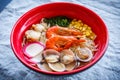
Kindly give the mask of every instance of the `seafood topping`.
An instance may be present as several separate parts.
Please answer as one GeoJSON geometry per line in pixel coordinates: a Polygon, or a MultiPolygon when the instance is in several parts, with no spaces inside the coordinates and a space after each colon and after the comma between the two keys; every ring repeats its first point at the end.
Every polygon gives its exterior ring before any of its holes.
{"type": "Polygon", "coordinates": [[[82,39],[78,40],[76,37],[70,36],[55,36],[50,38],[46,41],[46,49],[54,49],[58,51],[62,51],[62,50],[70,48],[71,46],[78,43],[78,44],[86,41],[82,39]]]}
{"type": "Polygon", "coordinates": [[[65,28],[57,26],[54,26],[50,28],[46,31],[46,37],[48,38],[52,37],[56,35],[67,36],[79,36],[77,35],[81,36],[83,34],[80,32],[72,29],[66,28],[65,28]]]}
{"type": "Polygon", "coordinates": [[[78,63],[77,61],[74,61],[69,64],[65,64],[66,70],[69,71],[70,71],[76,68],[78,66],[77,62],[78,63]]]}
{"type": "Polygon", "coordinates": [[[93,32],[91,27],[84,23],[80,20],[67,18],[68,17],[58,16],[59,17],[46,18],[42,18],[40,22],[41,23],[33,24],[30,29],[25,32],[25,36],[24,36],[22,44],[23,48],[23,51],[25,55],[24,57],[25,57],[26,62],[30,63],[30,65],[34,65],[38,68],[44,71],[57,72],[69,71],[73,70],[77,68],[81,68],[83,66],[87,64],[92,60],[95,53],[93,52],[97,51],[97,47],[94,41],[96,38],[97,37],[95,33],[93,32]]]}
{"type": "Polygon", "coordinates": [[[76,54],[79,60],[85,62],[87,62],[91,60],[93,56],[92,51],[88,48],[82,48],[78,47],[76,50],[76,54]]]}
{"type": "Polygon", "coordinates": [[[51,63],[58,62],[59,61],[60,53],[57,51],[52,49],[48,49],[43,52],[44,59],[45,57],[46,62],[51,63]]]}
{"type": "Polygon", "coordinates": [[[32,29],[39,32],[45,31],[45,27],[41,24],[35,24],[37,25],[32,25],[32,29]]]}
{"type": "Polygon", "coordinates": [[[27,41],[25,42],[30,42],[39,41],[41,34],[40,32],[37,32],[33,30],[29,30],[25,32],[25,34],[27,41]]]}
{"type": "Polygon", "coordinates": [[[48,65],[47,63],[43,63],[43,64],[38,63],[37,66],[38,68],[44,71],[52,71],[52,70],[48,65]]]}
{"type": "Polygon", "coordinates": [[[60,59],[62,63],[67,64],[68,64],[74,61],[75,59],[74,53],[70,50],[66,49],[62,51],[61,52],[61,58],[60,59]]]}
{"type": "Polygon", "coordinates": [[[62,72],[66,70],[65,65],[62,63],[58,62],[56,63],[48,63],[49,67],[54,71],[58,72],[62,72]]]}
{"type": "Polygon", "coordinates": [[[38,42],[33,42],[35,43],[30,43],[25,45],[23,49],[24,53],[26,56],[32,58],[30,57],[34,57],[41,53],[44,49],[45,47],[42,43],[38,42]]]}

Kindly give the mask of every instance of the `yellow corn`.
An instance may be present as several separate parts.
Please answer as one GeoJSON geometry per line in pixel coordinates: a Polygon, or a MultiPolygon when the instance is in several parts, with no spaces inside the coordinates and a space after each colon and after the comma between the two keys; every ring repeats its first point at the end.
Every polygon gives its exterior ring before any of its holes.
{"type": "Polygon", "coordinates": [[[86,24],[85,24],[80,20],[73,19],[69,26],[70,28],[79,30],[81,32],[87,37],[93,40],[97,37],[96,36],[95,33],[92,32],[91,27],[90,27],[86,24]]]}

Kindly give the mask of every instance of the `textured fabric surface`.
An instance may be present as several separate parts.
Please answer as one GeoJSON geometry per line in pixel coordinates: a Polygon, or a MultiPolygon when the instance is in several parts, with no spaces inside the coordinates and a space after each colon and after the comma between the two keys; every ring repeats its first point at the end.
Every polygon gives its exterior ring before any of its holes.
{"type": "Polygon", "coordinates": [[[120,36],[120,0],[0,0],[0,80],[120,80],[120,40],[119,42],[120,36]],[[29,10],[39,5],[51,2],[55,2],[57,1],[64,1],[76,3],[87,7],[97,13],[104,21],[107,26],[109,33],[109,45],[107,51],[106,51],[104,56],[93,66],[85,71],[70,75],[64,75],[60,76],[48,75],[40,73],[35,72],[29,69],[22,64],[16,57],[11,49],[10,44],[10,34],[13,27],[13,26],[20,16],[22,15],[29,10]]]}

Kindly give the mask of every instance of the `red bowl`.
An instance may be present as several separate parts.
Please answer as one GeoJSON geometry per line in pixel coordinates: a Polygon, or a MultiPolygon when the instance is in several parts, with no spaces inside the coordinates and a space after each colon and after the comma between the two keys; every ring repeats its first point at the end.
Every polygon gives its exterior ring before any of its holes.
{"type": "Polygon", "coordinates": [[[34,70],[41,73],[54,74],[58,75],[65,74],[70,74],[74,73],[79,72],[88,68],[94,64],[102,57],[106,50],[108,45],[108,31],[102,19],[95,13],[89,9],[80,5],[71,3],[61,2],[54,2],[56,3],[51,3],[42,5],[35,8],[34,8],[26,13],[21,17],[18,20],[14,26],[12,30],[10,39],[11,45],[12,48],[14,53],[21,62],[25,65],[33,70],[34,70]],[[61,15],[69,17],[74,19],[74,18],[82,20],[82,21],[90,26],[92,26],[91,27],[93,31],[97,36],[95,43],[98,44],[98,51],[96,52],[95,53],[94,57],[92,61],[86,65],[80,68],[67,72],[49,72],[43,71],[37,68],[32,66],[28,63],[26,61],[24,58],[23,52],[22,49],[22,42],[25,31],[29,29],[30,28],[32,24],[38,23],[41,19],[41,18],[45,17],[49,17],[58,16],[58,15],[60,16],[61,15]]]}

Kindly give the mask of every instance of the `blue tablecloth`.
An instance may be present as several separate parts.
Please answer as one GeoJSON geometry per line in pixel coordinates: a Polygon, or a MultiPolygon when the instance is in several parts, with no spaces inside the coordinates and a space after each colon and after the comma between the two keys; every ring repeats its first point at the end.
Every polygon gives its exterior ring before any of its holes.
{"type": "Polygon", "coordinates": [[[107,50],[105,53],[105,54],[95,65],[88,69],[82,72],[81,72],[71,75],[53,76],[35,72],[29,69],[22,64],[15,56],[10,46],[10,34],[13,27],[13,26],[19,17],[29,10],[39,5],[44,4],[49,2],[53,2],[58,1],[56,0],[0,0],[0,80],[120,80],[120,38],[120,0],[79,0],[57,0],[59,1],[64,1],[76,3],[87,7],[89,8],[98,14],[104,21],[107,26],[109,33],[109,45],[107,50]]]}

